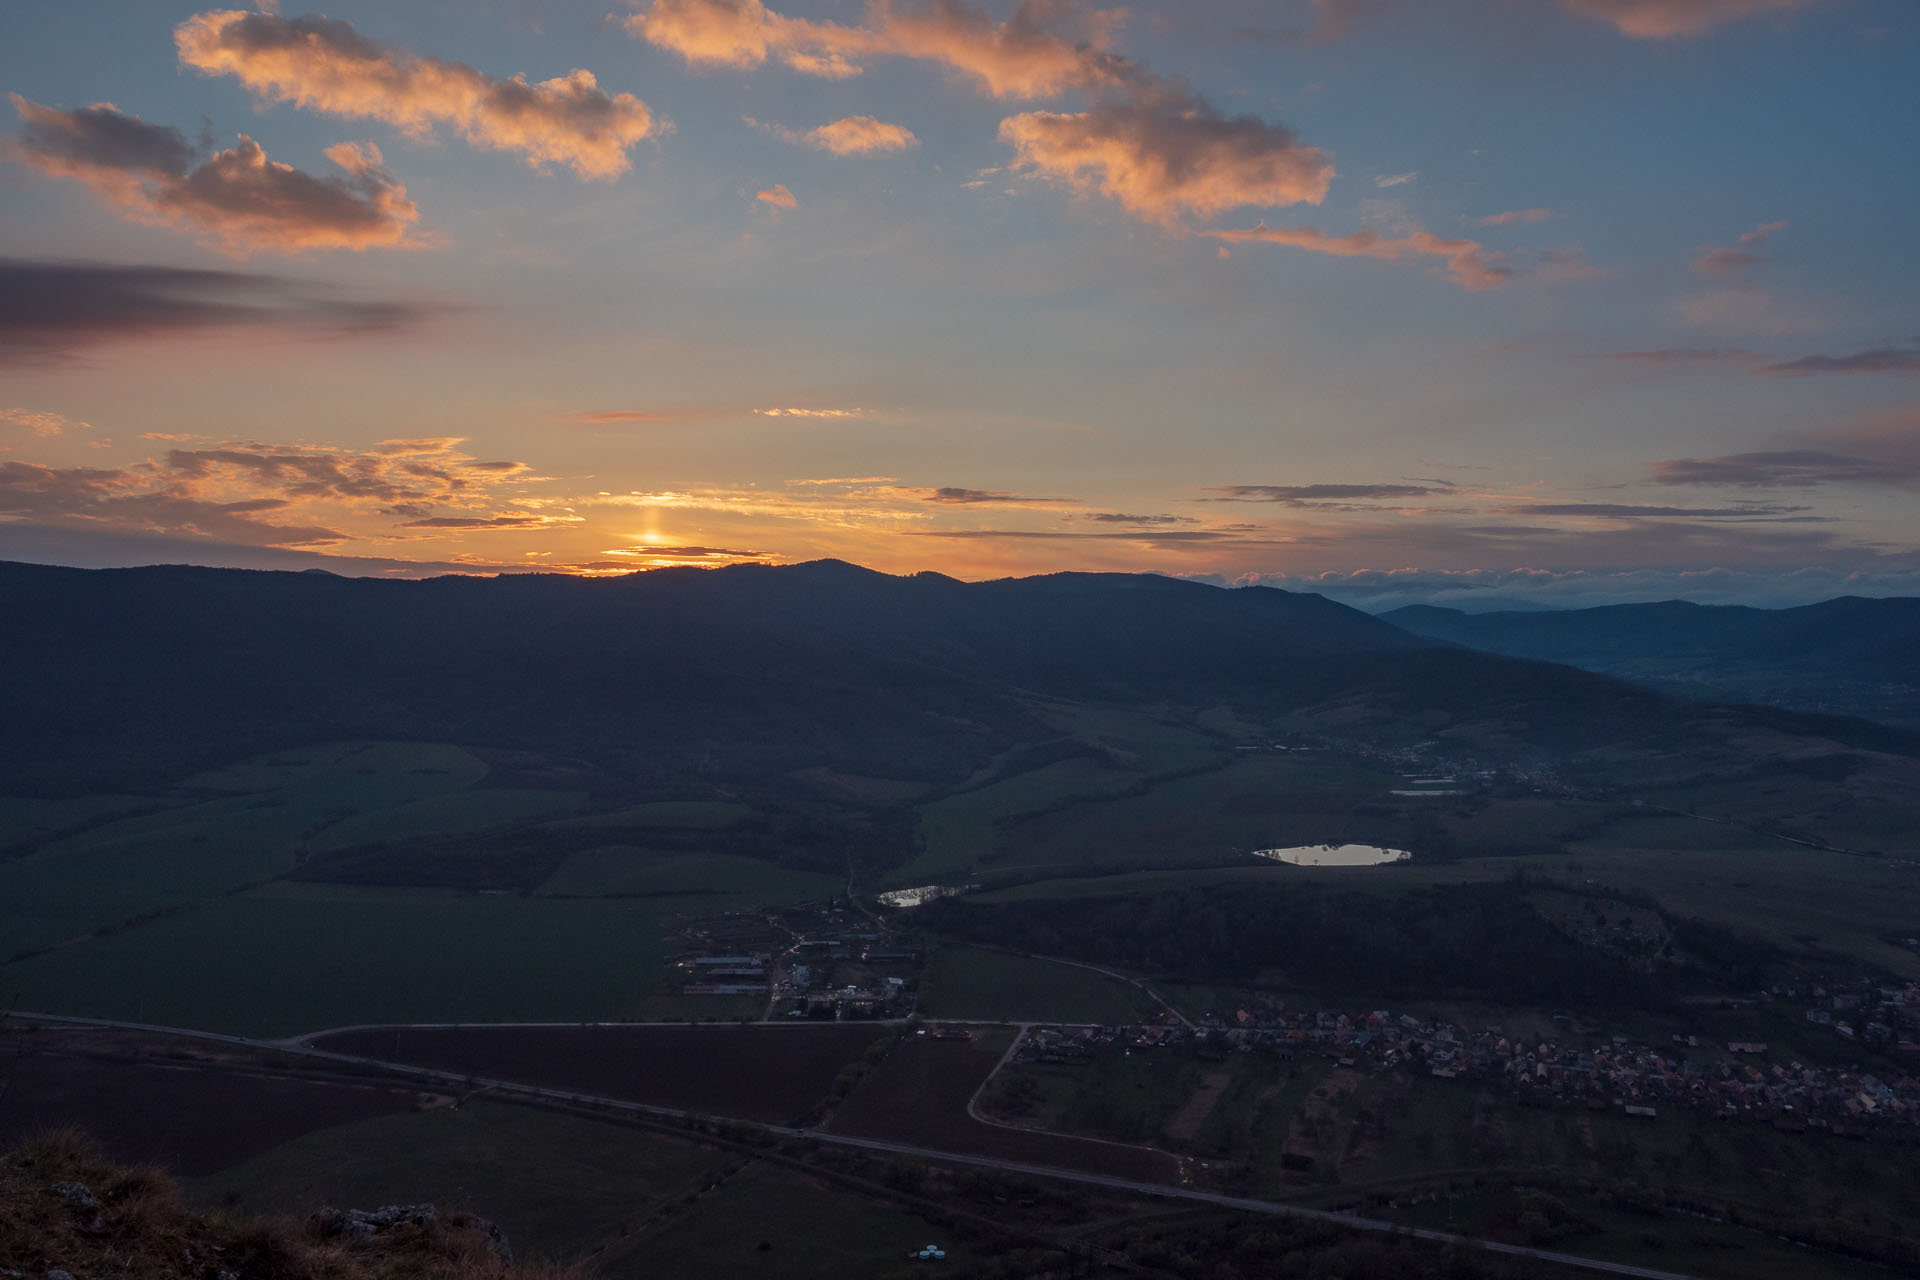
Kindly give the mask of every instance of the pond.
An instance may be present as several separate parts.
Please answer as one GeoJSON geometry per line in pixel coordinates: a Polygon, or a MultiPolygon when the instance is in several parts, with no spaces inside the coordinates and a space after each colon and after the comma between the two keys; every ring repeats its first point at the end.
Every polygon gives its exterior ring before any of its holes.
{"type": "Polygon", "coordinates": [[[1408,861],[1411,857],[1410,852],[1360,844],[1327,844],[1322,845],[1254,850],[1254,856],[1298,866],[1323,867],[1346,867],[1369,866],[1408,861]]]}

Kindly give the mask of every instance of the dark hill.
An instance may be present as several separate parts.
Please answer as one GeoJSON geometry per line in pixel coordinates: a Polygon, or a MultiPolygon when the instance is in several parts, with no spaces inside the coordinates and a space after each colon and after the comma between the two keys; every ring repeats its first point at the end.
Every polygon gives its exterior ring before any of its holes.
{"type": "Polygon", "coordinates": [[[1735,606],[1705,606],[1679,601],[1611,606],[1560,612],[1496,612],[1472,615],[1434,606],[1409,606],[1381,617],[1416,634],[1505,655],[1562,663],[1641,682],[1680,696],[1758,703],[1824,713],[1858,716],[1920,728],[1920,598],[1875,599],[1844,597],[1809,606],[1772,610],[1735,606]]]}
{"type": "MultiPolygon", "coordinates": [[[[390,580],[180,567],[95,571],[0,563],[0,702],[8,708],[0,759],[14,793],[173,781],[194,768],[280,747],[341,738],[414,738],[572,753],[634,780],[769,778],[816,764],[892,778],[957,781],[1015,743],[1052,736],[1035,718],[1036,697],[1204,707],[1228,702],[1264,718],[1293,713],[1351,734],[1401,742],[1439,734],[1464,744],[1565,753],[1603,746],[1685,751],[1702,713],[1617,680],[1440,645],[1320,597],[1263,588],[1231,590],[1148,575],[1073,574],[969,584],[931,573],[899,578],[828,560],[793,566],[658,571],[602,581],[547,575],[390,580]]],[[[1772,728],[1849,737],[1866,728],[1780,722],[1772,728]]]]}

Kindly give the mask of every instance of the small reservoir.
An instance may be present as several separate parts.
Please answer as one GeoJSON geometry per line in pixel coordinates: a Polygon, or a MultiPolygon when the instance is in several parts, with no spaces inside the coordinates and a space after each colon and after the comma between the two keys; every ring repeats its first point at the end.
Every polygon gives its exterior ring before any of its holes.
{"type": "Polygon", "coordinates": [[[1360,844],[1327,844],[1321,845],[1255,850],[1253,856],[1297,866],[1316,867],[1362,867],[1409,861],[1411,856],[1410,852],[1360,844]]]}

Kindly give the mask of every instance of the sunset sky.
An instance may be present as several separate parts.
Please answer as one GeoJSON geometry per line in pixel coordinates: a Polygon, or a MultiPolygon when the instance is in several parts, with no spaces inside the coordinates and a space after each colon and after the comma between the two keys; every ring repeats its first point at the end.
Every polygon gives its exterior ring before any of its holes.
{"type": "Polygon", "coordinates": [[[1061,0],[357,0],[225,10],[154,0],[14,0],[0,16],[0,557],[93,566],[180,562],[402,575],[840,559],[977,578],[1077,569],[1144,571],[1318,591],[1361,605],[1658,599],[1789,604],[1844,594],[1920,594],[1920,6],[1905,0],[1158,0],[1112,8],[1061,0]]]}

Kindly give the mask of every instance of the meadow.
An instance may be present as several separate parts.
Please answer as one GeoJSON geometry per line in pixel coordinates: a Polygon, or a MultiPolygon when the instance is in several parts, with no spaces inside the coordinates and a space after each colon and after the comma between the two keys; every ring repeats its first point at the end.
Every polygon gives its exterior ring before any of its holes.
{"type": "Polygon", "coordinates": [[[457,894],[443,891],[280,883],[225,897],[22,961],[8,970],[19,1007],[273,1037],[366,1022],[618,1019],[640,1013],[659,982],[661,939],[657,907],[630,901],[457,894]]]}
{"type": "Polygon", "coordinates": [[[753,905],[773,905],[829,899],[845,891],[844,881],[820,873],[789,869],[764,860],[716,853],[652,850],[622,844],[574,852],[535,891],[548,897],[685,897],[682,907],[717,910],[753,905]]]}

